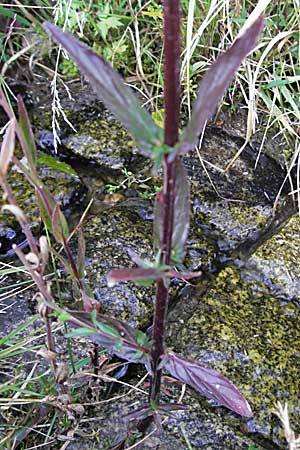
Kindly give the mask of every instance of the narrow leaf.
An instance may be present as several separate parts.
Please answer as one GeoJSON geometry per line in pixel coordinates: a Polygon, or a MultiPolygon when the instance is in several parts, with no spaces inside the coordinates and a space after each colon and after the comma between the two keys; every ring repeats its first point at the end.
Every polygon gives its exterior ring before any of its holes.
{"type": "Polygon", "coordinates": [[[162,130],[156,125],[148,112],[143,109],[136,98],[128,87],[124,83],[121,77],[107,62],[70,34],[64,32],[59,28],[46,21],[43,26],[46,30],[56,42],[64,47],[79,67],[83,74],[87,77],[99,99],[111,110],[116,117],[133,135],[141,152],[147,156],[151,156],[152,146],[162,146],[163,136],[162,130]]]}
{"type": "Polygon", "coordinates": [[[138,267],[140,268],[122,269],[115,269],[109,272],[107,276],[108,286],[111,287],[118,283],[130,280],[137,281],[148,280],[152,281],[156,279],[163,278],[165,273],[155,268],[144,268],[138,267]]]}
{"type": "Polygon", "coordinates": [[[161,246],[162,239],[163,233],[163,222],[164,200],[164,196],[162,191],[161,191],[157,193],[155,200],[154,211],[153,232],[154,249],[156,253],[160,250],[161,246]]]}
{"type": "Polygon", "coordinates": [[[105,333],[112,335],[112,336],[117,338],[120,339],[120,335],[118,331],[116,330],[111,326],[104,323],[98,322],[97,320],[97,328],[105,333]]]}
{"type": "Polygon", "coordinates": [[[127,249],[127,252],[130,257],[135,264],[140,267],[145,268],[151,268],[153,267],[153,263],[149,260],[145,260],[139,257],[133,250],[129,249],[127,249]]]}
{"type": "Polygon", "coordinates": [[[46,165],[51,168],[70,175],[74,176],[78,176],[75,170],[68,164],[64,162],[58,160],[51,155],[45,154],[47,153],[40,152],[40,155],[38,159],[38,164],[41,165],[46,165]]]}
{"type": "Polygon", "coordinates": [[[171,352],[168,352],[166,359],[164,362],[164,369],[168,371],[172,376],[189,385],[206,397],[214,400],[236,413],[246,417],[252,417],[252,411],[247,401],[233,384],[232,382],[215,370],[193,360],[185,359],[178,356],[171,352]]]}
{"type": "Polygon", "coordinates": [[[183,280],[189,280],[191,279],[200,277],[202,274],[202,272],[178,272],[174,270],[169,270],[166,274],[168,277],[173,278],[177,278],[183,280]]]}
{"type": "Polygon", "coordinates": [[[190,217],[190,187],[186,170],[181,160],[177,158],[176,167],[175,192],[174,219],[172,242],[172,249],[171,260],[175,263],[181,263],[185,256],[185,246],[189,231],[190,217]]]}
{"type": "Polygon", "coordinates": [[[15,122],[12,118],[7,128],[2,142],[0,156],[0,178],[5,177],[8,169],[9,163],[10,163],[13,156],[14,149],[15,145],[15,122]]]}
{"type": "Polygon", "coordinates": [[[87,328],[81,327],[80,327],[73,331],[72,331],[65,335],[66,338],[80,337],[91,336],[95,334],[95,330],[87,328]]]}
{"type": "Polygon", "coordinates": [[[133,420],[137,421],[138,420],[142,420],[153,415],[154,411],[152,407],[147,404],[144,405],[136,409],[132,412],[126,415],[126,417],[129,421],[133,421],[133,420]]]}
{"type": "MultiPolygon", "coordinates": [[[[186,170],[181,160],[177,159],[176,164],[175,187],[174,222],[172,240],[172,250],[171,259],[174,264],[180,263],[183,261],[185,254],[185,246],[188,235],[190,219],[190,187],[186,170]]],[[[155,250],[159,251],[161,245],[163,229],[163,223],[164,201],[163,193],[159,192],[156,197],[154,212],[154,236],[155,250]]]]}
{"type": "Polygon", "coordinates": [[[53,210],[51,219],[52,221],[52,231],[55,238],[58,243],[63,243],[64,241],[69,235],[68,225],[65,217],[60,208],[58,204],[56,204],[53,210]]]}
{"type": "Polygon", "coordinates": [[[91,341],[105,348],[121,358],[131,362],[145,364],[147,368],[150,366],[149,361],[150,346],[147,340],[147,337],[144,338],[145,345],[141,345],[136,341],[141,339],[140,331],[138,335],[136,333],[136,329],[119,320],[100,314],[96,315],[97,328],[96,328],[90,315],[84,312],[69,311],[71,318],[68,320],[71,326],[83,328],[94,328],[95,332],[88,337],[91,341]],[[80,320],[80,326],[78,323],[80,320]]]}
{"type": "Polygon", "coordinates": [[[202,80],[194,106],[191,119],[181,137],[179,145],[179,153],[185,153],[193,149],[197,143],[198,137],[202,131],[205,124],[212,116],[219,102],[232,80],[234,75],[241,63],[247,55],[255,46],[257,38],[263,27],[263,18],[261,15],[243,34],[239,36],[233,44],[225,53],[218,57],[216,61],[206,73],[202,80]]]}
{"type": "Polygon", "coordinates": [[[41,191],[41,189],[36,191],[37,201],[38,204],[41,217],[45,225],[50,232],[53,233],[52,220],[52,213],[56,203],[50,192],[47,191],[43,189],[41,191]]]}
{"type": "Polygon", "coordinates": [[[21,144],[23,152],[26,157],[29,166],[31,170],[35,171],[36,167],[36,147],[34,137],[31,126],[27,111],[21,96],[18,94],[18,102],[19,122],[19,126],[21,137],[21,144]]]}
{"type": "Polygon", "coordinates": [[[78,240],[77,259],[77,265],[79,276],[80,278],[84,278],[85,272],[85,256],[86,248],[84,236],[83,232],[81,228],[79,228],[78,233],[78,240]]]}

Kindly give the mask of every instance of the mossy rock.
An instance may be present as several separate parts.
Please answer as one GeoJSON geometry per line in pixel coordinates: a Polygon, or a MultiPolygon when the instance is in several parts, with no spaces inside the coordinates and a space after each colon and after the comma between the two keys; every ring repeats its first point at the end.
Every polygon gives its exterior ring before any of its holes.
{"type": "MultiPolygon", "coordinates": [[[[235,430],[253,431],[265,439],[277,445],[283,445],[282,436],[278,422],[273,415],[275,403],[288,401],[292,412],[291,419],[295,426],[300,413],[299,402],[300,385],[298,376],[300,360],[299,345],[300,335],[299,306],[297,302],[287,301],[285,297],[275,296],[264,282],[264,275],[260,272],[255,272],[253,268],[241,270],[236,267],[226,267],[216,278],[203,295],[201,287],[192,290],[187,290],[180,300],[179,306],[170,314],[168,340],[169,344],[179,353],[215,368],[233,381],[249,401],[254,413],[254,419],[245,423],[237,418],[233,418],[231,413],[223,414],[223,420],[235,430]]],[[[218,415],[220,408],[210,408],[204,400],[200,398],[200,405],[218,415]]]]}
{"type": "MultiPolygon", "coordinates": [[[[68,216],[75,210],[81,210],[86,189],[82,185],[78,177],[54,170],[44,165],[39,168],[39,172],[41,179],[52,193],[64,212],[68,216]]],[[[18,204],[26,215],[31,228],[34,235],[38,236],[41,232],[42,226],[41,217],[36,198],[34,189],[23,174],[13,168],[9,174],[8,181],[18,204]]],[[[20,225],[12,214],[0,213],[0,257],[13,257],[13,253],[11,249],[12,244],[20,244],[25,238],[22,232],[20,225]]],[[[0,203],[0,207],[5,204],[1,194],[0,203]]]]}
{"type": "Polygon", "coordinates": [[[120,283],[112,288],[107,286],[107,274],[111,269],[132,267],[136,266],[127,253],[128,248],[144,259],[154,259],[151,242],[152,228],[152,223],[140,218],[136,210],[113,208],[109,211],[103,212],[90,219],[83,229],[86,242],[86,278],[90,287],[94,292],[95,296],[99,302],[104,313],[127,321],[130,325],[141,328],[150,325],[153,308],[154,286],[149,287],[138,286],[131,282],[120,283]]]}

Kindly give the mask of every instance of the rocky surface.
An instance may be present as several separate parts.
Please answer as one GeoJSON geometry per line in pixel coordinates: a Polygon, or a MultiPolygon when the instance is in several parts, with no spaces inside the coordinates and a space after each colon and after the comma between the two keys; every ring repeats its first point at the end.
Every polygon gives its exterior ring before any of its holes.
{"type": "MultiPolygon", "coordinates": [[[[228,173],[221,171],[243,143],[241,139],[215,127],[207,129],[200,152],[201,158],[194,154],[183,158],[191,179],[192,195],[192,220],[185,264],[189,269],[202,269],[203,277],[197,286],[174,284],[168,330],[168,345],[178,353],[195,358],[218,369],[232,380],[249,400],[254,412],[254,419],[245,420],[201,397],[188,388],[183,399],[190,409],[169,420],[166,426],[166,435],[159,449],[165,450],[199,448],[210,450],[224,449],[247,450],[256,448],[274,450],[285,448],[282,433],[272,411],[275,401],[290,402],[292,423],[296,427],[299,410],[299,354],[298,343],[300,338],[299,317],[299,268],[296,260],[300,252],[300,236],[298,218],[289,219],[296,210],[289,204],[282,220],[273,215],[273,202],[284,177],[282,169],[269,156],[262,155],[258,166],[254,171],[256,154],[249,146],[228,173]],[[271,233],[263,233],[267,226],[271,233]]],[[[133,264],[128,255],[128,249],[135,251],[140,257],[153,258],[151,241],[152,227],[151,200],[141,201],[138,183],[133,186],[124,181],[124,169],[129,170],[136,176],[142,169],[144,161],[134,150],[134,145],[124,132],[94,99],[85,91],[75,93],[76,102],[66,100],[71,106],[69,116],[79,131],[78,135],[62,129],[62,152],[67,160],[77,167],[80,178],[95,199],[95,205],[83,227],[86,240],[86,278],[105,313],[113,314],[135,326],[145,327],[150,324],[153,302],[154,288],[141,288],[129,282],[109,289],[106,283],[106,273],[113,267],[127,267],[133,264]],[[118,186],[115,193],[116,205],[106,198],[108,182],[118,186]]],[[[86,415],[79,423],[79,436],[87,430],[98,430],[91,439],[87,437],[71,443],[68,448],[106,448],[119,431],[122,437],[125,432],[124,413],[144,400],[139,392],[121,400],[105,403],[98,409],[86,410],[86,415]],[[95,421],[87,425],[90,417],[95,421]]],[[[39,131],[40,143],[44,149],[53,150],[49,133],[49,118],[46,113],[39,125],[35,115],[35,128],[39,131]]],[[[172,401],[177,401],[181,391],[173,388],[172,401]]],[[[151,190],[160,183],[158,179],[150,180],[151,190]]],[[[151,174],[147,164],[142,177],[151,174]]],[[[40,108],[47,108],[42,101],[40,108]]]]}

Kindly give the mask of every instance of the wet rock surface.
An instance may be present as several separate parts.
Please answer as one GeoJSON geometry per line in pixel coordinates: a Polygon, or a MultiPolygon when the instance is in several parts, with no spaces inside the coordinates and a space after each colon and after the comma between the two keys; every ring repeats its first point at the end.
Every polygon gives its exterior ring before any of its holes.
{"type": "MultiPolygon", "coordinates": [[[[78,177],[63,173],[45,166],[41,166],[39,170],[41,179],[52,193],[67,217],[73,212],[77,210],[79,211],[83,208],[86,189],[80,182],[78,177]]],[[[25,213],[29,221],[32,230],[35,236],[39,236],[41,232],[42,228],[41,218],[37,203],[34,189],[20,172],[12,170],[9,175],[8,180],[11,186],[17,202],[25,213]]],[[[26,244],[24,235],[18,223],[12,214],[1,213],[0,214],[0,258],[7,260],[15,254],[11,248],[13,244],[22,245],[22,243],[26,244]]],[[[1,195],[0,204],[0,208],[4,202],[1,195]]]]}

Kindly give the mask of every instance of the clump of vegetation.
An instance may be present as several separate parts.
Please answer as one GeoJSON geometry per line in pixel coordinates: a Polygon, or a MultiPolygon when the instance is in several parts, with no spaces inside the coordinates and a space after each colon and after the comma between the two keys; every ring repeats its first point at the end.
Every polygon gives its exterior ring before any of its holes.
{"type": "MultiPolygon", "coordinates": [[[[243,415],[250,416],[251,412],[247,403],[232,384],[214,371],[195,362],[182,359],[164,348],[165,320],[168,302],[168,291],[169,279],[175,275],[171,267],[182,262],[185,255],[185,247],[189,226],[189,187],[186,173],[179,156],[193,149],[206,122],[211,116],[240,63],[254,46],[259,32],[262,26],[262,18],[258,19],[213,66],[203,80],[190,122],[179,140],[180,77],[179,73],[180,37],[180,11],[179,2],[165,2],[164,8],[165,26],[165,125],[164,136],[149,114],[140,108],[130,90],[123,85],[119,77],[104,60],[98,57],[74,38],[50,24],[44,26],[51,36],[67,50],[88,78],[100,98],[133,135],[142,154],[151,158],[156,169],[162,164],[164,172],[164,181],[163,190],[157,196],[155,210],[154,238],[157,255],[155,263],[140,260],[136,255],[131,255],[139,267],[135,269],[125,269],[113,270],[108,276],[109,284],[113,286],[117,282],[132,280],[143,283],[156,280],[157,288],[154,317],[153,336],[151,346],[147,341],[146,336],[137,338],[132,347],[115,333],[114,351],[126,359],[132,360],[132,349],[136,348],[135,360],[146,364],[151,374],[150,402],[135,417],[141,418],[152,416],[157,419],[164,409],[160,403],[160,382],[162,368],[206,395],[217,400],[224,405],[243,415]],[[144,347],[136,347],[142,338],[144,347]],[[125,347],[129,347],[126,354],[125,347]]],[[[176,278],[189,279],[200,274],[176,272],[176,278]]],[[[102,339],[97,338],[94,331],[92,339],[103,345],[102,339]]],[[[92,330],[85,328],[79,332],[90,334],[92,330]]]]}
{"type": "Polygon", "coordinates": [[[51,36],[66,49],[92,85],[98,96],[131,133],[135,139],[141,153],[152,160],[155,171],[162,166],[163,170],[163,189],[156,195],[154,231],[155,262],[142,260],[134,253],[130,255],[138,268],[112,270],[108,275],[108,284],[112,287],[117,283],[130,280],[140,283],[156,283],[156,293],[152,339],[142,332],[117,319],[99,313],[99,305],[93,298],[84,280],[84,241],[81,232],[79,238],[77,264],[70,250],[69,243],[71,236],[66,219],[52,195],[40,180],[36,168],[36,147],[28,118],[22,99],[18,99],[19,121],[16,120],[3,92],[0,99],[2,107],[10,118],[2,144],[0,160],[0,181],[7,203],[3,210],[14,214],[20,223],[28,241],[30,252],[26,255],[16,246],[15,251],[39,289],[39,313],[44,318],[47,332],[48,357],[51,362],[54,376],[60,395],[69,395],[65,382],[69,373],[56,361],[55,346],[51,328],[51,318],[53,314],[74,329],[66,337],[85,336],[97,345],[130,362],[144,364],[149,372],[151,380],[148,403],[132,413],[130,419],[139,421],[139,429],[144,431],[154,421],[158,429],[161,430],[161,416],[185,407],[180,404],[161,404],[161,377],[163,371],[167,371],[175,378],[189,385],[207,397],[243,416],[251,417],[252,413],[248,402],[230,381],[214,370],[196,361],[183,358],[165,347],[164,337],[168,304],[170,278],[174,277],[185,280],[201,276],[201,273],[185,273],[173,270],[183,262],[189,229],[190,199],[188,177],[180,156],[193,149],[207,121],[211,117],[241,62],[254,47],[263,25],[263,19],[259,17],[241,33],[230,49],[217,59],[202,81],[189,123],[179,138],[180,80],[180,0],[165,0],[164,5],[164,81],[165,122],[163,131],[153,120],[150,114],[143,109],[131,91],[108,63],[72,36],[47,22],[44,26],[51,36]],[[35,189],[42,217],[46,227],[63,249],[65,256],[51,249],[73,279],[78,295],[82,300],[84,312],[65,310],[61,305],[57,305],[45,276],[49,250],[46,237],[42,236],[37,244],[26,218],[16,202],[6,178],[10,161],[14,163],[26,176],[35,189]],[[16,133],[26,159],[26,165],[13,155],[16,133]]]}

